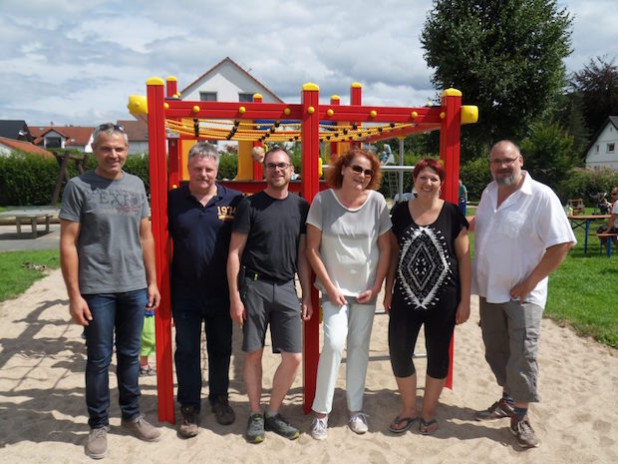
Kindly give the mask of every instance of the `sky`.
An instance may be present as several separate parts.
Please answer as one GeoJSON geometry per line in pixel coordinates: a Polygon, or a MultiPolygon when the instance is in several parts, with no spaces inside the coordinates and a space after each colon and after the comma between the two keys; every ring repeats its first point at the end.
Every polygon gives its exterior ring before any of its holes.
{"type": "MultiPolygon", "coordinates": [[[[173,2],[160,0],[0,0],[0,119],[23,119],[30,125],[76,125],[93,126],[102,122],[132,118],[126,107],[129,95],[145,95],[147,78],[175,76],[181,90],[228,55],[286,102],[299,102],[302,83],[317,83],[324,101],[334,94],[340,95],[342,104],[349,104],[349,89],[352,81],[363,84],[363,104],[402,106],[421,106],[438,95],[431,83],[432,70],[425,63],[419,38],[426,18],[432,6],[432,0],[258,0],[177,0],[173,2]]],[[[615,0],[558,0],[574,17],[572,42],[573,54],[565,60],[568,73],[580,70],[594,57],[601,56],[618,61],[618,8],[615,0]]]]}

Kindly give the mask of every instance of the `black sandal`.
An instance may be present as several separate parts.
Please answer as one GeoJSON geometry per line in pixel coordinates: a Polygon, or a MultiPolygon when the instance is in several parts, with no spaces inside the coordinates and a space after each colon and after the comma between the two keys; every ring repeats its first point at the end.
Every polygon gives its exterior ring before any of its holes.
{"type": "Polygon", "coordinates": [[[418,416],[413,418],[411,417],[405,417],[401,418],[397,416],[389,427],[389,431],[393,433],[397,434],[405,432],[411,428],[411,427],[419,418],[418,416]],[[403,428],[394,428],[393,425],[403,425],[403,428]]]}

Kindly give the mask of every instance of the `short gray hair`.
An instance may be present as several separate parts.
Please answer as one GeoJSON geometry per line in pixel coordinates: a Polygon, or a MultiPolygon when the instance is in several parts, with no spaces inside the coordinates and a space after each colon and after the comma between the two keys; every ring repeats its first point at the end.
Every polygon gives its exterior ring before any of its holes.
{"type": "Polygon", "coordinates": [[[206,158],[206,157],[214,159],[216,162],[217,166],[219,166],[220,155],[216,148],[216,146],[207,142],[203,141],[199,141],[189,150],[188,157],[188,163],[190,163],[193,158],[197,157],[202,158],[206,158]]]}
{"type": "Polygon", "coordinates": [[[92,147],[96,146],[101,135],[102,134],[111,135],[118,134],[122,135],[127,145],[129,144],[128,137],[123,127],[119,125],[109,122],[100,125],[96,127],[93,133],[92,140],[92,147]]]}

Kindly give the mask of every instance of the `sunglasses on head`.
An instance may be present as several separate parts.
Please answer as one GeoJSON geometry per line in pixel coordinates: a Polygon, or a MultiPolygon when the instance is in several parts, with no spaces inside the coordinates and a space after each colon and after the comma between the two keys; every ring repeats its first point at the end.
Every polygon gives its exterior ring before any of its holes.
{"type": "Polygon", "coordinates": [[[365,169],[362,167],[358,165],[351,165],[350,167],[355,173],[359,174],[363,174],[368,177],[373,177],[374,173],[374,169],[365,169]]]}
{"type": "Polygon", "coordinates": [[[97,129],[100,131],[114,130],[117,131],[124,132],[124,127],[116,124],[110,123],[105,123],[98,126],[97,129]]]}

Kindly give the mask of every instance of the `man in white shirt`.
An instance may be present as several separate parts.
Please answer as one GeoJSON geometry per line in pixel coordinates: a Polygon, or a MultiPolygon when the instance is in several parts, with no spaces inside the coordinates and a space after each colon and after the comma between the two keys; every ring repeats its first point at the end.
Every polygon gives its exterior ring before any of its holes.
{"type": "Polygon", "coordinates": [[[528,419],[529,402],[538,402],[537,385],[537,350],[542,316],[546,301],[548,276],[559,266],[576,240],[558,197],[549,187],[533,180],[527,171],[522,171],[523,159],[518,147],[513,142],[505,140],[494,144],[490,154],[490,168],[494,181],[487,186],[482,195],[475,219],[474,293],[480,296],[481,325],[486,352],[485,356],[503,392],[502,398],[486,410],[477,412],[475,419],[484,420],[511,417],[510,429],[523,448],[537,447],[539,443],[528,419]]]}

